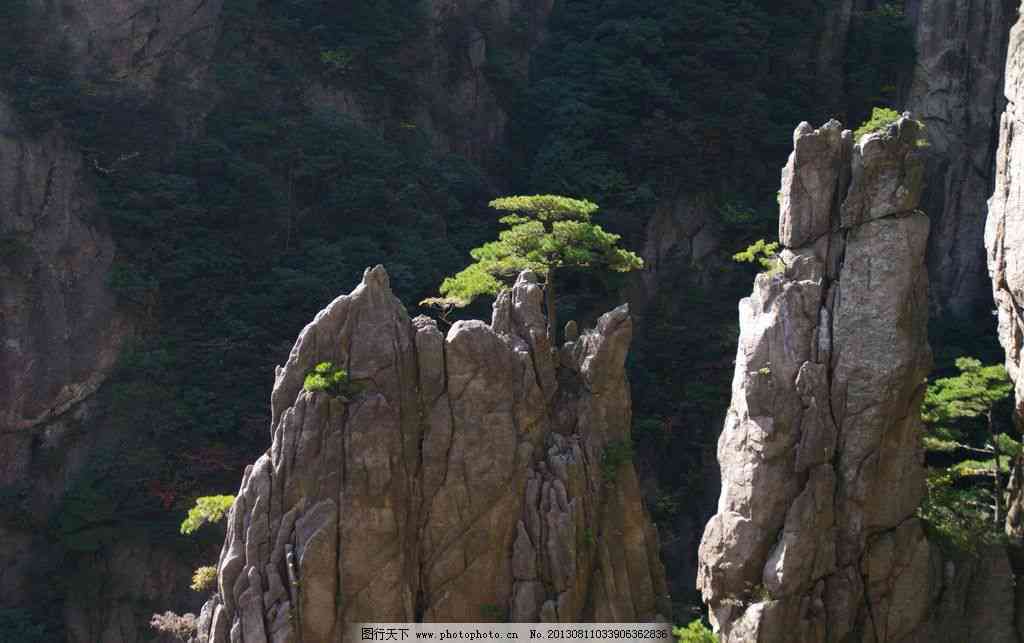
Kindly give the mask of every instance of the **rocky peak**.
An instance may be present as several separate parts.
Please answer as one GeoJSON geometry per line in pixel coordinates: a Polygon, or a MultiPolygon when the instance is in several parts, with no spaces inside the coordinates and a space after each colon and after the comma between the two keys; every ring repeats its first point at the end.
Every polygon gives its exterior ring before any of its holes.
{"type": "Polygon", "coordinates": [[[518,621],[651,620],[669,611],[655,532],[643,508],[636,475],[628,456],[630,397],[623,365],[632,330],[626,306],[605,314],[594,328],[555,351],[548,347],[541,289],[534,274],[526,272],[495,301],[492,323],[460,320],[444,335],[434,320],[422,316],[411,320],[391,291],[385,270],[368,269],[356,290],[333,301],[302,331],[285,365],[277,370],[272,399],[272,447],[245,472],[236,503],[228,516],[226,538],[218,566],[218,592],[201,613],[200,641],[342,641],[347,624],[362,621],[474,621],[502,617],[518,621]],[[325,360],[344,368],[360,390],[347,397],[303,390],[308,371],[325,360]]]}
{"type": "MultiPolygon", "coordinates": [[[[780,232],[783,245],[778,268],[758,276],[751,296],[740,303],[740,334],[730,410],[717,448],[723,482],[718,512],[707,525],[701,545],[698,584],[724,642],[775,642],[957,640],[949,618],[967,628],[978,615],[966,612],[963,595],[975,572],[949,563],[946,577],[941,556],[929,543],[915,514],[925,488],[919,409],[932,359],[927,340],[927,277],[924,258],[930,222],[917,208],[922,191],[922,157],[917,147],[918,125],[906,115],[895,123],[856,142],[833,121],[816,130],[804,122],[795,132],[795,149],[783,173],[780,232]]],[[[992,630],[995,641],[1012,630],[1012,607],[992,630]]],[[[993,559],[1003,581],[1009,577],[1005,553],[993,559]]]]}

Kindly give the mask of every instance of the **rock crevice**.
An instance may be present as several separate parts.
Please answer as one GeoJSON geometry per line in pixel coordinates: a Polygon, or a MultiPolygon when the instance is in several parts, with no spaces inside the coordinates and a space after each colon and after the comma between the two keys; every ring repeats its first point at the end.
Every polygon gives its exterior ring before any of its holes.
{"type": "Polygon", "coordinates": [[[380,267],[368,270],[357,289],[331,303],[302,331],[285,365],[278,369],[272,396],[273,442],[269,451],[247,469],[227,524],[227,535],[218,566],[218,591],[200,617],[200,641],[343,641],[349,624],[364,621],[475,621],[507,618],[516,621],[643,621],[669,613],[656,533],[641,505],[639,485],[630,461],[609,461],[608,451],[629,440],[630,398],[623,366],[633,328],[625,305],[604,315],[595,328],[553,352],[547,339],[541,288],[534,274],[525,271],[512,289],[497,297],[492,322],[459,321],[443,335],[434,319],[411,318],[391,292],[386,272],[380,267]],[[343,365],[364,390],[347,398],[303,390],[305,375],[324,360],[343,365]]]}
{"type": "MultiPolygon", "coordinates": [[[[718,449],[723,482],[718,511],[708,524],[700,547],[698,584],[724,642],[957,641],[949,618],[969,629],[981,616],[967,607],[962,588],[980,572],[977,563],[956,565],[931,546],[915,513],[925,493],[920,408],[932,357],[927,341],[928,285],[925,257],[930,221],[917,207],[923,190],[923,155],[919,146],[920,124],[906,116],[857,142],[833,120],[817,130],[803,122],[794,134],[794,151],[782,175],[779,267],[756,277],[753,294],[739,304],[741,329],[731,404],[718,449]],[[944,579],[945,567],[952,566],[952,577],[944,579]]],[[[999,642],[1011,626],[992,633],[999,642]]],[[[1012,625],[1012,611],[1002,619],[1012,625]]]]}

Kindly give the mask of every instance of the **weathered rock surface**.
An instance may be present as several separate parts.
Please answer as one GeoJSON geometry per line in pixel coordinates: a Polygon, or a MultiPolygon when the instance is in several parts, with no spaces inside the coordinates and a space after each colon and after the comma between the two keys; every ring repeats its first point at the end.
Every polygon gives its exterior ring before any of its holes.
{"type": "Polygon", "coordinates": [[[62,44],[69,48],[68,60],[76,67],[74,72],[83,77],[93,75],[99,70],[120,81],[127,81],[148,92],[152,92],[161,73],[172,72],[195,81],[204,71],[219,34],[222,0],[92,0],[86,3],[63,0],[52,2],[30,0],[29,7],[41,16],[50,45],[62,44]]]}
{"type": "MultiPolygon", "coordinates": [[[[97,167],[74,145],[74,134],[56,124],[31,133],[0,93],[0,453],[0,488],[5,492],[31,489],[31,510],[36,524],[0,519],[0,608],[30,607],[60,591],[56,582],[39,582],[52,557],[44,522],[76,475],[110,436],[93,420],[103,412],[94,393],[106,382],[133,331],[133,322],[118,307],[109,285],[116,246],[97,208],[90,175],[97,167]]],[[[61,50],[77,79],[102,77],[151,95],[157,91],[157,78],[174,76],[174,83],[192,83],[202,74],[217,37],[221,0],[105,0],[98,2],[27,2],[32,17],[25,36],[37,51],[61,50]]],[[[177,603],[194,566],[171,552],[143,543],[123,542],[95,557],[92,567],[104,591],[63,596],[65,630],[69,640],[111,643],[130,643],[151,638],[149,604],[177,603]]]]}
{"type": "Polygon", "coordinates": [[[1015,383],[1016,410],[1018,417],[1024,417],[1024,377],[1021,371],[1021,351],[1024,344],[1024,314],[1020,305],[1024,302],[1024,195],[1021,191],[1024,179],[1024,104],[1024,21],[1019,20],[1011,32],[1006,70],[1005,88],[1007,100],[1006,110],[1001,119],[995,190],[990,201],[985,233],[985,244],[988,254],[988,265],[998,317],[999,339],[1006,353],[1006,367],[1011,378],[1015,383]]]}
{"type": "Polygon", "coordinates": [[[0,485],[10,485],[27,477],[32,430],[60,417],[94,393],[110,372],[131,326],[116,310],[114,294],[106,287],[115,248],[107,230],[88,218],[95,199],[83,181],[84,170],[81,156],[57,130],[35,140],[16,130],[12,114],[0,96],[0,277],[0,372],[0,464],[0,485]]]}
{"type": "Polygon", "coordinates": [[[1009,31],[1017,16],[1016,0],[922,0],[906,3],[906,11],[915,28],[917,58],[913,77],[904,105],[926,124],[930,146],[924,151],[927,182],[920,204],[932,221],[928,253],[932,311],[962,318],[988,312],[990,304],[983,250],[984,222],[995,173],[995,154],[999,128],[999,115],[1003,109],[1003,81],[1009,31]]]}
{"type": "Polygon", "coordinates": [[[356,290],[335,300],[302,331],[285,366],[278,370],[272,397],[273,446],[246,472],[232,512],[219,564],[219,591],[203,611],[201,641],[335,641],[343,638],[347,624],[362,621],[472,621],[504,616],[516,621],[650,620],[669,611],[655,532],[643,508],[633,464],[615,459],[617,447],[629,440],[630,398],[623,367],[633,327],[625,306],[603,315],[595,328],[553,353],[547,342],[540,286],[529,272],[495,302],[492,324],[461,320],[444,335],[431,318],[410,319],[391,291],[387,274],[381,266],[367,271],[356,290]],[[317,363],[343,365],[364,390],[348,398],[302,390],[305,376],[317,363]]]}
{"type": "Polygon", "coordinates": [[[725,642],[954,641],[967,630],[972,640],[1015,641],[1013,611],[993,608],[998,600],[973,601],[980,596],[1012,599],[1013,581],[1005,551],[999,549],[979,562],[953,563],[929,543],[915,514],[925,489],[919,409],[931,360],[926,328],[928,314],[925,258],[929,219],[916,209],[922,192],[922,156],[917,144],[919,125],[905,117],[857,143],[833,120],[817,130],[803,122],[794,134],[795,149],[783,174],[779,269],[758,275],[752,296],[740,302],[741,332],[730,407],[718,451],[723,481],[718,512],[707,525],[701,546],[698,585],[725,642]]]}

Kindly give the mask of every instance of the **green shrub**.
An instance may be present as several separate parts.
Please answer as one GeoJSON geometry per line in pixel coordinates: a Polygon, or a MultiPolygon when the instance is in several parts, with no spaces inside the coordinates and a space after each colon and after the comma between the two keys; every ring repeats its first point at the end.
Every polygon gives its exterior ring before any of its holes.
{"type": "Polygon", "coordinates": [[[949,470],[933,470],[929,471],[927,478],[927,493],[918,512],[932,541],[936,542],[948,554],[975,554],[981,545],[992,544],[1001,541],[1002,535],[992,527],[991,521],[984,508],[993,504],[992,490],[988,487],[974,486],[963,488],[956,486],[957,473],[949,470]]]}
{"type": "Polygon", "coordinates": [[[201,566],[194,571],[191,587],[194,591],[199,592],[205,591],[216,586],[217,578],[217,566],[201,566]]]}
{"type": "Polygon", "coordinates": [[[321,362],[306,376],[304,383],[304,390],[311,392],[324,392],[343,397],[349,397],[359,392],[360,387],[349,379],[346,369],[335,368],[332,362],[321,362]]]}
{"type": "Polygon", "coordinates": [[[195,506],[189,510],[187,518],[181,523],[180,530],[182,534],[191,534],[207,523],[212,524],[222,520],[234,502],[236,496],[230,495],[197,497],[195,506]]]}
{"type": "Polygon", "coordinates": [[[733,255],[733,260],[742,263],[757,263],[770,274],[778,273],[782,268],[781,260],[777,257],[777,253],[779,246],[778,242],[766,243],[764,239],[759,239],[744,250],[733,255]]]}
{"type": "Polygon", "coordinates": [[[705,625],[700,619],[691,622],[685,627],[674,627],[672,633],[678,639],[679,643],[718,643],[719,640],[716,634],[705,625]]]}
{"type": "Polygon", "coordinates": [[[859,141],[864,135],[880,131],[894,123],[900,118],[900,114],[896,111],[892,109],[883,107],[874,107],[870,118],[859,126],[854,133],[855,141],[859,141]]]}

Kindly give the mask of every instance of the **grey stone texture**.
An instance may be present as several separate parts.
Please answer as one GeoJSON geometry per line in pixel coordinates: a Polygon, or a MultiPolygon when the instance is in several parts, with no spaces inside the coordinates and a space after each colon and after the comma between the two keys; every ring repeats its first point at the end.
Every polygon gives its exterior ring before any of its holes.
{"type": "Polygon", "coordinates": [[[219,563],[219,591],[207,606],[201,642],[345,641],[348,624],[364,621],[479,621],[502,615],[513,621],[642,621],[662,618],[670,610],[656,533],[643,507],[632,462],[612,462],[604,455],[629,438],[631,406],[624,364],[633,327],[625,305],[602,316],[595,327],[554,351],[548,344],[540,284],[530,271],[496,299],[492,322],[458,321],[444,334],[430,317],[411,318],[391,292],[387,274],[380,266],[367,270],[358,288],[332,302],[302,331],[285,365],[278,369],[272,396],[273,442],[270,450],[247,469],[235,504],[227,519],[227,536],[219,563]],[[347,399],[302,389],[307,372],[324,360],[344,367],[363,390],[347,399]]]}
{"type": "Polygon", "coordinates": [[[731,404],[717,450],[723,480],[718,512],[707,525],[699,554],[698,584],[723,643],[772,643],[956,641],[1016,641],[1012,574],[1005,548],[995,548],[977,559],[949,559],[929,541],[915,512],[925,492],[920,407],[932,358],[927,339],[928,281],[925,259],[930,220],[917,209],[921,196],[923,163],[917,124],[907,116],[855,143],[835,122],[816,130],[803,122],[794,133],[795,151],[784,171],[780,229],[783,239],[779,268],[758,275],[752,295],[740,303],[740,334],[731,404]]]}

